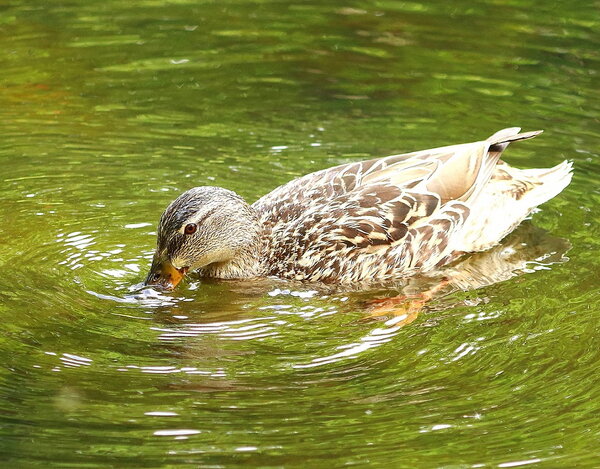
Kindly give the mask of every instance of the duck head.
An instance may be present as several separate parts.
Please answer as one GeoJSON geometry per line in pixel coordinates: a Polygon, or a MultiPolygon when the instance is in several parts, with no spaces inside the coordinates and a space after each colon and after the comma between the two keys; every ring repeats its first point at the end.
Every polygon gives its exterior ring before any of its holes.
{"type": "Polygon", "coordinates": [[[232,191],[217,187],[205,186],[191,189],[183,193],[168,206],[160,218],[158,229],[157,245],[150,270],[145,281],[145,285],[154,285],[172,290],[188,272],[201,269],[212,276],[224,278],[246,277],[254,275],[258,264],[259,228],[258,216],[252,207],[247,204],[244,199],[232,191]]]}

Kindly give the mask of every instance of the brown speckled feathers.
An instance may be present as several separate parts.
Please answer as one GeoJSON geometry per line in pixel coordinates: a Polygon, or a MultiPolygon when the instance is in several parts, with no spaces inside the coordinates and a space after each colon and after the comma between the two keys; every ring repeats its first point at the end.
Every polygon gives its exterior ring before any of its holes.
{"type": "Polygon", "coordinates": [[[550,169],[518,170],[498,160],[509,142],[534,137],[541,132],[519,133],[519,128],[509,128],[498,132],[486,140],[347,164],[309,174],[279,187],[253,204],[263,228],[262,237],[265,248],[262,261],[265,274],[294,279],[329,282],[382,281],[428,271],[452,261],[465,252],[487,249],[497,243],[512,230],[538,205],[555,196],[570,182],[571,164],[566,162],[550,169]]]}

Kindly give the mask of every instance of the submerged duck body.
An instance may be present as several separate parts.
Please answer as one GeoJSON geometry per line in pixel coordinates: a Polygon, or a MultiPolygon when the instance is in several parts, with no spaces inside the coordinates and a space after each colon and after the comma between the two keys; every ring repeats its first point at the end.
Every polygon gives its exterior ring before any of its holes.
{"type": "Polygon", "coordinates": [[[269,276],[298,280],[332,283],[384,282],[434,270],[453,261],[465,253],[485,250],[497,244],[539,205],[554,197],[568,185],[572,176],[572,165],[566,161],[552,168],[520,170],[500,161],[501,155],[510,142],[534,137],[542,131],[520,133],[520,128],[507,128],[482,141],[449,146],[337,166],[300,177],[276,189],[250,205],[234,192],[222,188],[206,186],[189,189],[167,207],[159,222],[157,247],[146,283],[173,288],[188,271],[197,271],[203,276],[229,279],[269,276]]]}

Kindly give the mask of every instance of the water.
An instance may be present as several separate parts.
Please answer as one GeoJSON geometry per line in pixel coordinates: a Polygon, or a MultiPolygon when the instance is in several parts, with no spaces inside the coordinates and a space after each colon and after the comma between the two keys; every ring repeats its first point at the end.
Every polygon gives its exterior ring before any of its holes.
{"type": "Polygon", "coordinates": [[[0,279],[0,457],[6,467],[447,467],[598,467],[600,434],[597,365],[600,359],[599,278],[600,97],[598,90],[600,16],[595,2],[487,1],[435,2],[320,2],[234,1],[52,2],[5,2],[0,17],[1,94],[0,279]],[[490,257],[475,256],[460,268],[477,270],[501,259],[500,273],[439,296],[408,325],[367,318],[368,301],[400,293],[401,287],[361,293],[272,280],[253,282],[190,282],[170,294],[135,289],[148,269],[159,213],[178,193],[192,186],[211,184],[232,188],[251,201],[294,177],[339,163],[483,138],[501,128],[515,125],[547,131],[540,138],[512,145],[505,159],[521,167],[551,166],[567,158],[575,161],[576,174],[569,188],[532,217],[490,257]]]}

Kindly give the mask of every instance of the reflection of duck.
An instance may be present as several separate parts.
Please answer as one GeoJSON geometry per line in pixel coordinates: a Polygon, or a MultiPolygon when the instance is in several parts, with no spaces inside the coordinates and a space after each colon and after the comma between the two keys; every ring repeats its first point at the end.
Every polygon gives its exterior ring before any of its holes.
{"type": "Polygon", "coordinates": [[[402,324],[412,322],[425,304],[434,297],[440,297],[458,290],[466,291],[479,289],[505,281],[521,274],[538,270],[548,270],[551,265],[567,261],[566,253],[571,247],[570,243],[565,239],[552,236],[530,223],[524,223],[499,244],[483,252],[479,252],[421,276],[413,277],[395,285],[395,291],[402,291],[401,295],[367,300],[370,317],[406,316],[402,324]]]}
{"type": "Polygon", "coordinates": [[[571,247],[570,243],[565,239],[552,236],[528,222],[526,222],[498,245],[487,251],[476,253],[441,269],[440,273],[447,279],[452,287],[462,290],[473,290],[502,282],[521,274],[539,270],[548,270],[552,264],[564,262],[569,259],[564,255],[571,247]]]}
{"type": "Polygon", "coordinates": [[[221,278],[242,278],[266,276],[331,283],[380,282],[430,271],[453,261],[466,252],[482,251],[495,245],[518,225],[535,207],[558,194],[571,181],[571,164],[566,161],[550,169],[519,170],[499,161],[501,154],[510,142],[534,137],[541,132],[519,133],[519,127],[500,130],[486,140],[343,165],[313,173],[287,183],[250,205],[235,193],[218,187],[198,187],[185,192],[168,206],[160,219],[157,248],[146,283],[174,287],[189,270],[198,270],[202,276],[221,278]]]}

